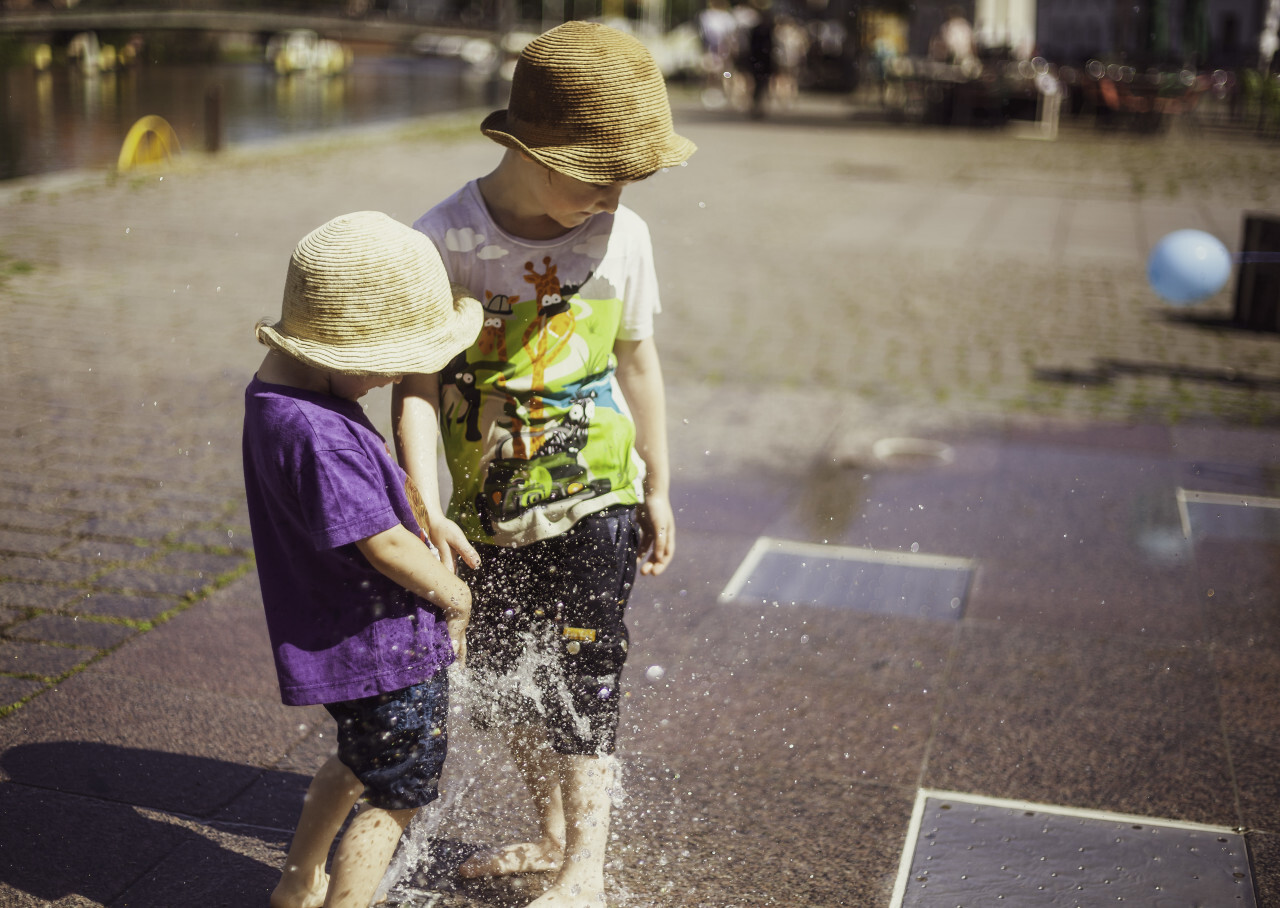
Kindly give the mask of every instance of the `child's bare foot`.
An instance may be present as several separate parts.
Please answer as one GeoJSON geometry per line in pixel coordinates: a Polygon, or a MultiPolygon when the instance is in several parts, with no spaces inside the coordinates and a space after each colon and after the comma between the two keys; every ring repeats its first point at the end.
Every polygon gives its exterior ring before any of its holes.
{"type": "Polygon", "coordinates": [[[603,888],[556,884],[551,887],[538,898],[529,904],[528,908],[605,908],[606,903],[603,888]]]}
{"type": "Polygon", "coordinates": [[[321,867],[308,874],[296,867],[286,869],[280,881],[270,897],[270,908],[323,908],[329,884],[329,876],[321,867]]]}
{"type": "Polygon", "coordinates": [[[459,875],[465,878],[474,878],[559,870],[563,864],[564,858],[563,845],[552,840],[544,840],[538,842],[522,843],[479,851],[466,860],[459,868],[459,875]]]}

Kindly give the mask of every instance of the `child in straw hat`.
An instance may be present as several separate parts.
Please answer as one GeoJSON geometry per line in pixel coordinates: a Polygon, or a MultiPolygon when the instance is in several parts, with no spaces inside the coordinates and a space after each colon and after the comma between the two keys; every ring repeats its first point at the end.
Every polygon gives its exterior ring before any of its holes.
{"type": "Polygon", "coordinates": [[[516,63],[509,107],[487,117],[481,131],[507,149],[497,167],[428,212],[414,226],[435,240],[450,276],[484,301],[486,319],[478,340],[440,373],[408,376],[393,392],[393,419],[402,462],[426,494],[430,536],[448,564],[458,555],[474,597],[469,670],[481,698],[472,711],[479,725],[503,731],[540,815],[540,840],[477,853],[460,867],[465,877],[554,870],[554,883],[533,905],[601,905],[620,694],[619,677],[629,647],[624,612],[637,571],[660,575],[675,552],[675,530],[669,498],[664,386],[652,329],[659,298],[648,228],[619,198],[626,185],[686,161],[696,146],[674,132],[663,78],[650,54],[636,39],[599,24],[570,21],[531,41],[516,63]],[[454,486],[447,519],[437,495],[436,439],[442,438],[454,486]]]}
{"type": "Polygon", "coordinates": [[[478,301],[452,289],[435,250],[424,236],[378,212],[359,212],[334,219],[303,238],[291,257],[279,322],[257,326],[258,339],[270,348],[246,392],[243,449],[246,491],[261,590],[283,702],[290,705],[323,704],[338,722],[338,751],[318,771],[310,787],[282,876],[269,901],[273,908],[368,907],[406,824],[418,808],[435,799],[447,744],[448,664],[465,656],[464,633],[471,605],[469,590],[425,543],[426,518],[420,498],[357,401],[370,390],[400,380],[400,375],[436,371],[475,339],[483,316],[478,301]],[[364,804],[337,846],[330,880],[324,869],[332,841],[358,798],[364,804]]]}

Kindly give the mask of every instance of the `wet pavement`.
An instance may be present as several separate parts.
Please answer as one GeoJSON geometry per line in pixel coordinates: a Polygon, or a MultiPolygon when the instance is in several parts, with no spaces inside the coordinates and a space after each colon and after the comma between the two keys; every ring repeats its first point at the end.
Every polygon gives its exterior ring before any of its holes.
{"type": "MultiPolygon", "coordinates": [[[[1205,304],[1175,311],[1145,287],[1144,256],[1160,235],[1183,226],[1209,230],[1237,251],[1243,212],[1280,208],[1272,144],[1185,127],[1153,139],[1067,127],[1057,143],[884,125],[858,118],[838,101],[809,99],[761,123],[677,103],[677,126],[701,146],[689,166],[628,188],[627,202],[650,221],[665,295],[658,333],[668,385],[680,554],[669,572],[637,587],[620,753],[624,784],[607,875],[613,905],[888,906],[896,894],[930,905],[927,872],[898,881],[920,790],[1242,832],[1252,871],[1220,904],[1279,905],[1280,607],[1280,336],[1231,328],[1231,285],[1205,304]],[[885,439],[934,441],[937,457],[885,439]]],[[[114,178],[88,173],[0,186],[0,367],[7,391],[0,452],[0,906],[265,905],[310,775],[328,753],[329,717],[279,705],[249,550],[238,463],[241,390],[261,355],[250,328],[278,304],[288,254],[302,234],[340,212],[373,207],[407,222],[497,158],[468,117],[186,163],[170,172],[114,178]]],[[[404,906],[522,905],[541,882],[462,883],[448,869],[469,847],[531,832],[527,805],[491,743],[458,722],[446,804],[425,818],[437,860],[391,893],[404,906]]],[[[369,411],[385,427],[386,395],[376,393],[369,411]]]]}

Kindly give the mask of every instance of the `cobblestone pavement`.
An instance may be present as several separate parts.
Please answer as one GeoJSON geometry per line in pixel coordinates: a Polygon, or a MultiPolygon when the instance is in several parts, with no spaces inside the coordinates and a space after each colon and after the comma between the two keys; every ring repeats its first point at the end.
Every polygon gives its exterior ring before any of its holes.
{"type": "MultiPolygon", "coordinates": [[[[761,123],[678,104],[677,127],[701,146],[689,165],[628,188],[626,199],[651,225],[665,294],[660,330],[678,484],[709,489],[727,477],[794,475],[864,458],[871,442],[886,435],[1029,424],[1275,427],[1280,416],[1280,336],[1230,327],[1231,286],[1197,307],[1175,310],[1156,300],[1143,279],[1146,251],[1163,233],[1186,226],[1209,230],[1236,250],[1243,211],[1280,208],[1274,143],[1183,129],[1143,138],[1068,127],[1056,143],[1023,140],[1001,132],[947,132],[859,121],[839,102],[809,99],[761,123]]],[[[250,333],[256,318],[276,313],[288,255],[304,233],[342,211],[376,208],[406,222],[497,159],[494,145],[474,136],[475,116],[184,162],[169,171],[120,177],[84,174],[0,186],[0,374],[7,392],[0,450],[0,752],[58,757],[58,722],[75,720],[81,738],[144,755],[124,763],[160,774],[191,773],[224,794],[267,784],[272,811],[218,814],[221,824],[198,823],[189,795],[130,801],[113,786],[107,798],[136,804],[132,832],[175,835],[202,860],[216,847],[253,859],[254,881],[278,855],[301,779],[324,751],[315,719],[277,706],[259,627],[238,456],[241,390],[261,355],[250,333]],[[157,721],[132,701],[148,678],[195,678],[188,693],[226,724],[197,732],[157,721]],[[215,699],[240,686],[257,722],[219,712],[215,699]],[[213,691],[204,679],[227,670],[218,658],[253,666],[213,691]],[[185,650],[175,655],[165,629],[181,614],[185,650]],[[296,774],[270,783],[227,764],[296,774]]],[[[0,905],[110,904],[144,868],[123,859],[117,880],[70,895],[20,876],[0,884],[0,905]]],[[[172,904],[192,879],[165,878],[134,904],[172,904]]],[[[386,397],[369,398],[369,411],[386,426],[386,397]]],[[[94,750],[69,757],[77,767],[102,757],[94,750]]],[[[694,548],[710,565],[723,555],[694,548]]]]}

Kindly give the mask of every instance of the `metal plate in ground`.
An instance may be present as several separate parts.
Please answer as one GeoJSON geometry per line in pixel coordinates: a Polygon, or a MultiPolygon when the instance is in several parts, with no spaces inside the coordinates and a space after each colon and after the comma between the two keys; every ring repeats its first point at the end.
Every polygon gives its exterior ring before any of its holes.
{"type": "Polygon", "coordinates": [[[759,538],[719,598],[723,602],[733,601],[813,605],[874,613],[942,620],[958,620],[962,613],[973,565],[969,559],[914,553],[885,552],[834,545],[820,545],[763,537],[759,538]]]}
{"type": "Polygon", "coordinates": [[[1226,828],[985,798],[948,792],[920,791],[918,795],[891,908],[987,908],[994,905],[1083,908],[1123,902],[1146,908],[1257,908],[1243,835],[1226,828]]]}
{"type": "Polygon", "coordinates": [[[1184,536],[1192,542],[1209,538],[1280,543],[1280,499],[1260,496],[1197,491],[1178,488],[1176,496],[1184,536]]]}

